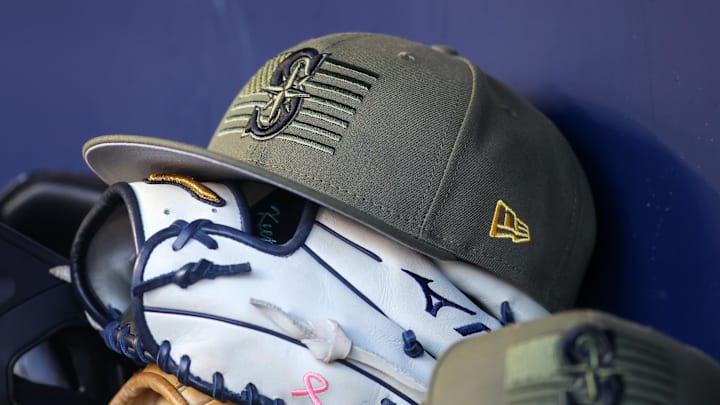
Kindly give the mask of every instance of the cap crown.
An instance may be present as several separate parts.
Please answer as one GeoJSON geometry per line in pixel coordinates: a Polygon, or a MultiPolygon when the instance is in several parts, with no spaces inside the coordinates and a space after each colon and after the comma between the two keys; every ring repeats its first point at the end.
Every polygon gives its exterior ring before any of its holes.
{"type": "Polygon", "coordinates": [[[519,96],[463,58],[400,38],[371,34],[337,34],[304,42],[268,61],[242,89],[228,109],[207,149],[262,168],[276,182],[360,221],[420,251],[440,259],[461,259],[480,266],[524,289],[551,310],[567,306],[573,302],[594,242],[595,228],[593,204],[586,179],[569,145],[552,123],[519,96]]]}

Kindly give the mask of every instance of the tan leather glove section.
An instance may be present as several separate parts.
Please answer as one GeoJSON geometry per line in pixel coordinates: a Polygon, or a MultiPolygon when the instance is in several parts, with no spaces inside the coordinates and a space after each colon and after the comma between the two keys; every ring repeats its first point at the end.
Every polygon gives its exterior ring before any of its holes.
{"type": "Polygon", "coordinates": [[[193,388],[185,386],[179,382],[175,376],[165,373],[156,364],[150,364],[127,381],[111,400],[110,405],[211,405],[228,404],[216,400],[205,394],[193,388]]]}

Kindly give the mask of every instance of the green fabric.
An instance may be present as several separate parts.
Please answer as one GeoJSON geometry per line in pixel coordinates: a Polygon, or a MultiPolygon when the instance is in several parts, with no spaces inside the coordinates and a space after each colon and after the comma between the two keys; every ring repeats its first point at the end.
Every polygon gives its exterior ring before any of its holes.
{"type": "Polygon", "coordinates": [[[508,348],[507,355],[505,359],[505,385],[506,389],[511,389],[525,385],[529,385],[544,380],[551,379],[559,374],[560,366],[558,361],[559,355],[557,346],[561,335],[555,334],[545,336],[541,336],[531,340],[515,344],[508,348]]]}
{"type": "MultiPolygon", "coordinates": [[[[555,127],[527,102],[462,58],[440,52],[420,44],[389,36],[341,34],[308,41],[285,52],[309,47],[331,56],[321,68],[368,84],[368,89],[318,74],[311,80],[348,89],[363,97],[361,101],[309,87],[307,92],[349,106],[355,113],[344,113],[333,107],[305,102],[304,107],[348,122],[347,129],[301,114],[296,120],[338,133],[340,140],[332,141],[322,135],[291,127],[284,132],[332,147],[334,154],[322,153],[288,140],[257,141],[248,136],[222,133],[228,127],[243,127],[248,120],[223,120],[208,149],[247,161],[354,207],[363,221],[371,218],[382,224],[382,231],[422,250],[431,245],[431,253],[463,259],[499,274],[553,309],[572,305],[594,242],[594,214],[589,188],[573,152],[555,127]],[[498,199],[506,202],[529,225],[533,239],[527,243],[513,243],[509,240],[491,238],[488,233],[498,199]],[[377,79],[331,63],[335,60],[377,74],[377,79]]],[[[239,96],[233,104],[269,99],[263,92],[239,96]]],[[[231,107],[226,116],[236,116],[238,110],[231,107]]],[[[278,61],[274,58],[269,69],[277,67],[278,61]]],[[[268,77],[266,67],[257,74],[268,77]]]]}
{"type": "Polygon", "coordinates": [[[708,356],[693,348],[651,329],[598,311],[574,310],[511,326],[459,342],[442,355],[434,371],[424,405],[461,404],[565,404],[568,394],[576,404],[608,403],[608,398],[617,399],[619,405],[652,404],[720,404],[720,364],[708,356]],[[588,354],[573,364],[562,356],[569,336],[591,336],[598,332],[607,338],[582,343],[588,354]],[[619,381],[619,396],[608,396],[608,388],[600,389],[597,385],[612,379],[619,381]]]}
{"type": "MultiPolygon", "coordinates": [[[[86,145],[85,158],[94,170],[107,181],[134,180],[148,175],[147,170],[165,169],[206,178],[213,176],[259,178],[291,190],[353,218],[421,252],[440,259],[460,259],[482,267],[519,287],[551,310],[572,306],[595,240],[594,210],[589,185],[570,147],[552,123],[517,94],[484,73],[466,59],[404,39],[384,35],[344,33],[313,39],[280,53],[259,70],[229,106],[206,150],[149,138],[111,137],[95,139],[86,145]],[[263,137],[246,130],[257,108],[261,113],[257,122],[268,125],[279,92],[288,90],[301,102],[298,112],[280,132],[263,137]],[[271,85],[270,80],[295,51],[312,47],[324,58],[311,76],[283,82],[289,89],[271,85]],[[529,228],[530,240],[520,243],[490,233],[500,199],[529,228]]],[[[301,64],[289,70],[304,72],[301,64]]]]}

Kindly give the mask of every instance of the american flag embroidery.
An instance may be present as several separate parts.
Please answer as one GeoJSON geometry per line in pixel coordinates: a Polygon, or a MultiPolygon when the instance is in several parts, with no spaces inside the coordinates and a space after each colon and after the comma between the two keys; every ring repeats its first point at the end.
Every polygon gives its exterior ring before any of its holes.
{"type": "Polygon", "coordinates": [[[333,59],[329,54],[323,54],[313,49],[307,48],[295,52],[282,54],[270,60],[250,81],[240,92],[225,116],[216,136],[248,136],[259,141],[277,140],[289,142],[332,155],[340,143],[357,109],[379,76],[365,69],[333,59]]]}

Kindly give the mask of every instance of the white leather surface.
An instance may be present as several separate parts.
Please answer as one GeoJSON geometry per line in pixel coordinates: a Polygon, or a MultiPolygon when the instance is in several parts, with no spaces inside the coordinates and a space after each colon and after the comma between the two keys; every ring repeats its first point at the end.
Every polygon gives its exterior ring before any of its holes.
{"type": "MultiPolygon", "coordinates": [[[[307,325],[306,321],[335,321],[359,352],[370,352],[346,360],[385,381],[419,402],[429,381],[436,358],[454,343],[464,338],[455,328],[479,322],[494,330],[502,326],[498,320],[501,302],[509,301],[517,320],[526,320],[545,315],[545,310],[524,294],[480,269],[464,264],[434,261],[326,209],[319,209],[316,220],[325,226],[315,224],[303,244],[325,262],[325,266],[302,247],[284,256],[268,254],[248,244],[205,230],[218,244],[218,249],[210,249],[193,238],[177,252],[171,248],[176,237],[167,238],[153,247],[146,243],[141,249],[148,261],[136,263],[135,272],[141,272],[143,281],[174,272],[189,263],[207,260],[217,265],[249,263],[252,272],[201,280],[184,288],[171,283],[143,294],[144,318],[156,344],[171,342],[171,357],[178,364],[183,354],[191,358],[190,372],[211,383],[215,372],[223,373],[226,388],[239,393],[252,382],[264,396],[283,399],[288,404],[311,404],[309,395],[292,396],[290,391],[304,389],[303,377],[315,372],[327,380],[328,390],[316,394],[323,404],[378,404],[385,397],[399,404],[406,403],[402,398],[338,361],[324,362],[316,358],[306,347],[243,325],[248,324],[283,335],[291,334],[289,329],[251,303],[251,299],[268,303],[290,322],[307,325]],[[416,358],[410,357],[403,352],[402,332],[411,328],[428,353],[416,358]],[[439,305],[440,297],[454,304],[441,306],[435,315],[427,311],[427,291],[407,270],[425,279],[434,296],[429,298],[430,305],[439,305]],[[464,290],[492,312],[487,314],[450,281],[460,282],[464,290]],[[368,250],[380,258],[379,262],[352,243],[368,250]],[[368,357],[381,359],[380,364],[365,361],[368,357]],[[382,313],[366,302],[371,301],[382,313]]],[[[226,207],[215,208],[192,198],[187,191],[172,185],[134,183],[147,240],[179,218],[188,222],[201,218],[242,231],[251,228],[232,193],[223,185],[207,184],[227,201],[226,207]]]]}
{"type": "Polygon", "coordinates": [[[190,222],[196,219],[208,219],[214,222],[228,225],[241,230],[246,230],[248,219],[242,217],[238,208],[239,204],[232,192],[225,185],[217,183],[203,183],[227,202],[223,207],[217,207],[201,201],[194,197],[190,192],[179,186],[170,184],[150,184],[143,182],[130,183],[137,198],[143,225],[145,240],[157,232],[169,226],[176,220],[182,220],[190,222]]]}

